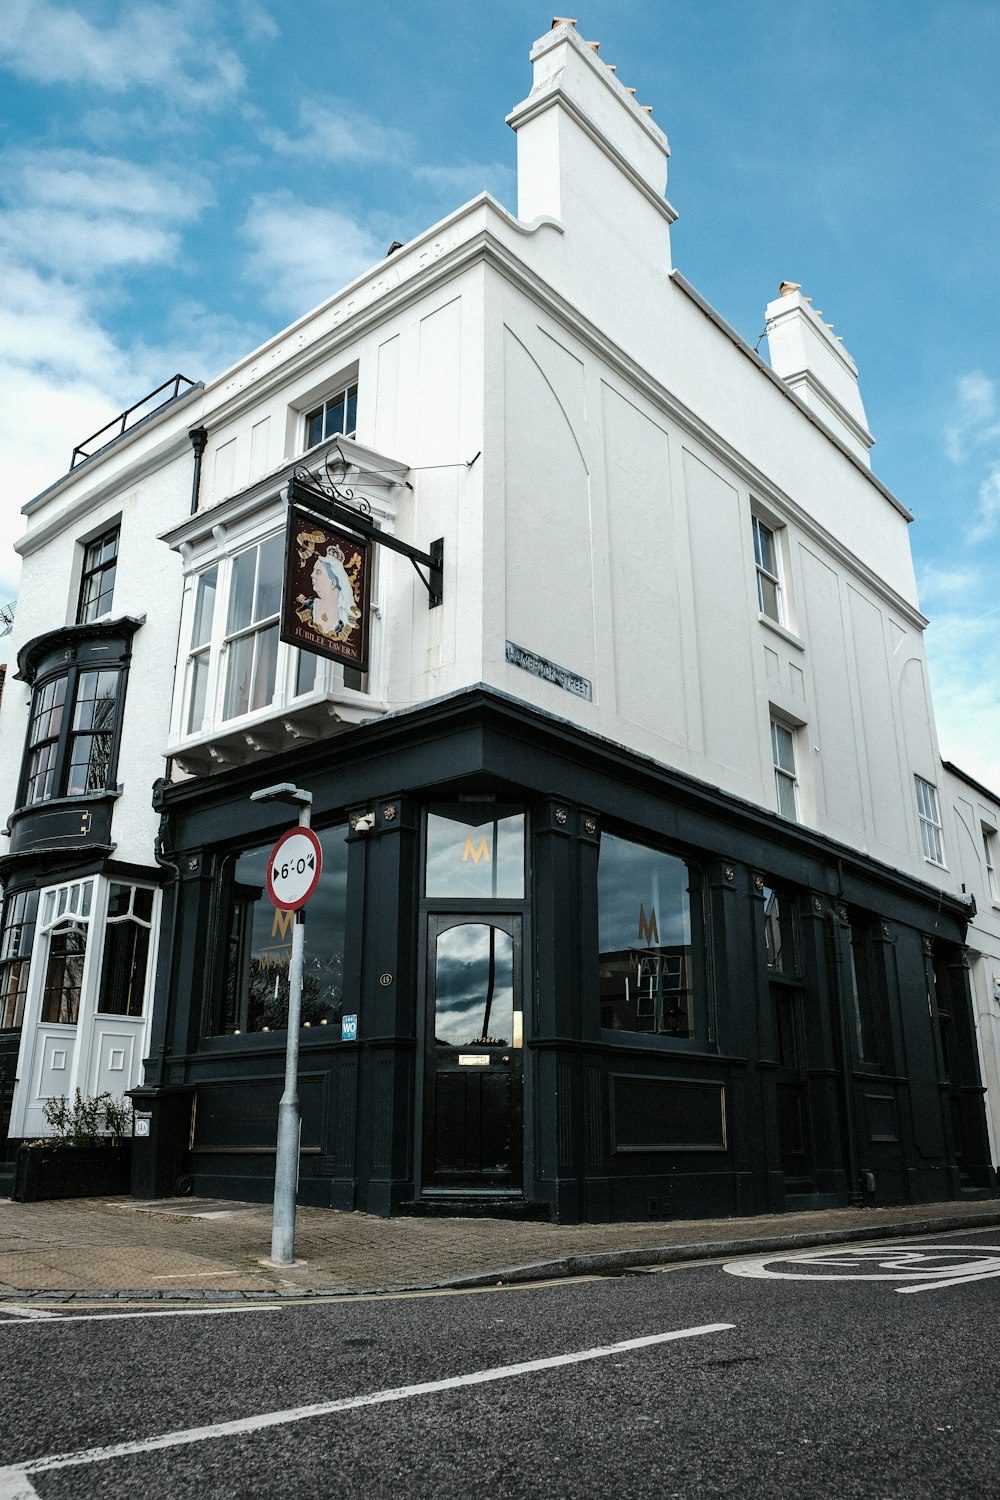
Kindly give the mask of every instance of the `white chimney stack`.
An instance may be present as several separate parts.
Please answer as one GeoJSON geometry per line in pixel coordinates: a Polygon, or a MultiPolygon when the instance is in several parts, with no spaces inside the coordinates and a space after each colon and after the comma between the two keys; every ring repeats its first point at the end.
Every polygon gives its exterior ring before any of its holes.
{"type": "Polygon", "coordinates": [[[869,451],[874,441],[869,430],[859,388],[857,367],[840,340],[811,305],[811,299],[803,297],[799,283],[782,281],[778,298],[767,304],[766,327],[771,367],[828,428],[870,467],[869,451]]]}
{"type": "Polygon", "coordinates": [[[630,256],[647,252],[661,267],[670,265],[669,226],[677,216],[665,198],[669,147],[666,136],[650,117],[650,108],[636,101],[635,90],[625,87],[598,54],[599,43],[582,39],[572,19],[555,17],[553,27],[532,48],[533,81],[530,95],[513,109],[506,121],[517,133],[518,171],[518,217],[526,224],[546,215],[558,220],[568,237],[579,237],[580,246],[618,239],[628,243],[630,256]]]}

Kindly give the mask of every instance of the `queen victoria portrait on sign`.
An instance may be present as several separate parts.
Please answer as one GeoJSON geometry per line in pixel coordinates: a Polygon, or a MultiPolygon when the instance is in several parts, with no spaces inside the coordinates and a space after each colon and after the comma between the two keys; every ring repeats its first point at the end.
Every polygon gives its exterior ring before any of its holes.
{"type": "Polygon", "coordinates": [[[285,588],[283,597],[281,638],[289,643],[339,661],[362,671],[367,669],[371,550],[369,540],[352,536],[294,508],[290,511],[286,542],[285,588]]]}

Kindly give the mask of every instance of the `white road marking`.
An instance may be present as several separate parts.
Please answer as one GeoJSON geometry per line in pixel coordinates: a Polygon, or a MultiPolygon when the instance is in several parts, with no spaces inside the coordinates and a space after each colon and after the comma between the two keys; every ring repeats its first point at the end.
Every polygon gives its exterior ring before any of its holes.
{"type": "Polygon", "coordinates": [[[992,1278],[1000,1275],[1000,1269],[993,1269],[953,1277],[919,1285],[912,1285],[897,1287],[896,1291],[902,1294],[930,1291],[992,1278]]]}
{"type": "Polygon", "coordinates": [[[994,1246],[946,1245],[922,1244],[920,1249],[906,1250],[886,1245],[851,1248],[830,1248],[781,1256],[768,1256],[725,1263],[723,1269],[731,1275],[760,1279],[791,1279],[811,1281],[904,1282],[909,1284],[895,1286],[898,1293],[922,1292],[960,1285],[1000,1275],[1000,1248],[994,1246]]]}
{"type": "MultiPolygon", "coordinates": [[[[189,1307],[172,1309],[151,1309],[140,1311],[91,1313],[82,1314],[38,1313],[38,1319],[42,1317],[56,1319],[60,1324],[102,1321],[119,1321],[149,1318],[211,1316],[227,1314],[283,1311],[292,1306],[302,1307],[302,1303],[283,1303],[245,1304],[223,1307],[189,1307]]],[[[23,1322],[19,1324],[0,1325],[11,1327],[29,1326],[23,1322]]],[[[28,1316],[29,1322],[37,1321],[34,1317],[28,1316]]]]}
{"type": "Polygon", "coordinates": [[[251,1434],[269,1428],[351,1410],[474,1386],[613,1356],[666,1343],[734,1329],[735,1324],[715,1323],[631,1339],[582,1351],[481,1370],[462,1375],[261,1414],[247,1418],[165,1433],[154,1437],[42,1457],[0,1468],[0,1500],[41,1500],[31,1481],[31,1476],[67,1467],[87,1465],[221,1438],[251,1434]]]}
{"type": "Polygon", "coordinates": [[[60,1314],[49,1310],[14,1304],[0,1304],[0,1314],[35,1321],[55,1319],[59,1319],[60,1314]]]}

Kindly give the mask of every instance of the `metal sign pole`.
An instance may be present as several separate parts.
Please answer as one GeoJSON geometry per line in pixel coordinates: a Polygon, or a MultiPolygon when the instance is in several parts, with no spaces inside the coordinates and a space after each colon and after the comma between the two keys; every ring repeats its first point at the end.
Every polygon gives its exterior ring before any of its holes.
{"type": "MultiPolygon", "coordinates": [[[[279,1104],[271,1251],[271,1261],[281,1265],[294,1265],[294,1248],[301,1120],[297,1086],[304,947],[304,910],[300,908],[295,912],[289,969],[289,997],[284,1090],[279,1104]]],[[[308,826],[309,808],[302,808],[299,819],[300,826],[308,826]]]]}
{"type": "Polygon", "coordinates": [[[294,1265],[296,1207],[301,1131],[300,1103],[297,1089],[304,954],[304,905],[316,888],[322,866],[321,849],[310,829],[312,794],[287,782],[251,794],[251,801],[289,801],[299,806],[298,830],[305,831],[305,851],[299,847],[304,839],[294,830],[282,836],[272,852],[267,873],[267,890],[277,908],[294,910],[289,973],[289,990],[284,1089],[278,1108],[271,1252],[271,1262],[284,1266],[294,1265]]]}

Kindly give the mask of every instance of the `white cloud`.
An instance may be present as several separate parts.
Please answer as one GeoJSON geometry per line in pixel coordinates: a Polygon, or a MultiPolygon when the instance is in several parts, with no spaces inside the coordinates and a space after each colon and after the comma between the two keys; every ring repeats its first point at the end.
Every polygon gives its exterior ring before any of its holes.
{"type": "Polygon", "coordinates": [[[280,130],[260,129],[260,139],[278,154],[308,157],[319,163],[341,163],[380,160],[396,162],[405,160],[412,155],[414,142],[407,131],[383,125],[349,105],[302,101],[299,111],[299,134],[292,135],[280,130]]]}
{"type": "Polygon", "coordinates": [[[935,616],[927,632],[926,640],[939,740],[943,756],[988,787],[1000,793],[1000,658],[995,647],[1000,624],[996,609],[974,615],[953,613],[935,616]]]}
{"type": "Polygon", "coordinates": [[[0,62],[21,76],[40,83],[91,87],[117,95],[136,89],[156,89],[194,105],[214,106],[241,92],[245,82],[245,69],[236,54],[212,38],[206,24],[215,8],[192,0],[177,0],[174,4],[138,3],[124,6],[120,21],[105,26],[93,20],[78,6],[46,0],[6,0],[0,32],[0,62]]]}
{"type": "Polygon", "coordinates": [[[968,457],[970,449],[1000,432],[1000,428],[995,425],[997,414],[997,396],[995,382],[978,370],[958,378],[954,418],[946,430],[946,453],[953,463],[962,463],[968,457]]]}
{"type": "Polygon", "coordinates": [[[976,523],[967,531],[967,539],[970,544],[977,544],[993,536],[1000,524],[1000,458],[992,466],[990,472],[980,486],[976,523]]]}
{"type": "Polygon", "coordinates": [[[955,466],[986,465],[987,471],[978,488],[975,518],[966,530],[965,541],[974,546],[993,536],[1000,527],[1000,406],[996,382],[981,371],[973,371],[958,379],[954,416],[945,433],[945,448],[948,457],[955,466]]]}
{"type": "Polygon", "coordinates": [[[0,246],[8,253],[30,243],[36,264],[54,269],[70,264],[77,276],[84,278],[110,268],[131,265],[146,265],[168,261],[177,254],[179,237],[156,226],[127,222],[119,218],[86,216],[69,212],[35,209],[0,214],[0,246]]]}
{"type": "Polygon", "coordinates": [[[4,505],[0,507],[0,602],[15,596],[18,567],[11,545],[25,528],[19,507],[69,468],[72,448],[105,422],[122,403],[118,392],[108,386],[114,371],[123,372],[129,364],[91,313],[84,293],[57,280],[42,278],[29,269],[6,269],[0,281],[0,451],[3,456],[4,505]]]}
{"type": "Polygon", "coordinates": [[[922,605],[937,600],[953,602],[963,600],[976,591],[981,585],[981,578],[978,570],[969,567],[941,568],[930,563],[921,568],[918,577],[918,590],[922,605]]]}
{"type": "MultiPolygon", "coordinates": [[[[121,307],[124,272],[177,258],[181,244],[179,230],[202,210],[211,194],[203,182],[172,167],[162,170],[82,150],[10,150],[0,158],[5,195],[16,205],[0,211],[0,435],[5,503],[0,508],[0,604],[15,594],[19,567],[11,546],[25,528],[19,507],[69,469],[73,447],[180,368],[197,379],[205,367],[178,365],[176,351],[123,344],[110,333],[111,318],[121,307]]],[[[197,341],[185,338],[186,351],[197,341]]],[[[192,315],[187,328],[198,326],[192,315]]]]}
{"type": "Polygon", "coordinates": [[[465,165],[449,166],[426,165],[417,168],[413,174],[416,179],[429,185],[436,194],[451,199],[456,206],[488,190],[501,201],[513,200],[516,194],[516,174],[513,168],[501,163],[482,164],[470,163],[465,165]]]}
{"type": "Polygon", "coordinates": [[[196,217],[212,196],[205,183],[196,177],[182,178],[172,169],[165,171],[78,150],[41,150],[10,151],[2,157],[7,197],[18,205],[0,212],[0,244],[10,264],[25,263],[66,271],[79,281],[113,268],[165,262],[176,256],[180,242],[174,227],[196,217]]]}
{"type": "Polygon", "coordinates": [[[369,228],[348,213],[332,208],[321,208],[307,204],[286,191],[255,195],[240,233],[251,247],[244,272],[262,287],[268,304],[282,316],[299,316],[385,257],[386,245],[369,228]]]}
{"type": "Polygon", "coordinates": [[[8,153],[3,161],[24,195],[40,205],[91,212],[125,211],[133,215],[161,219],[190,219],[205,203],[207,193],[202,180],[191,177],[180,179],[175,172],[147,167],[116,157],[71,150],[22,150],[8,153]]]}

